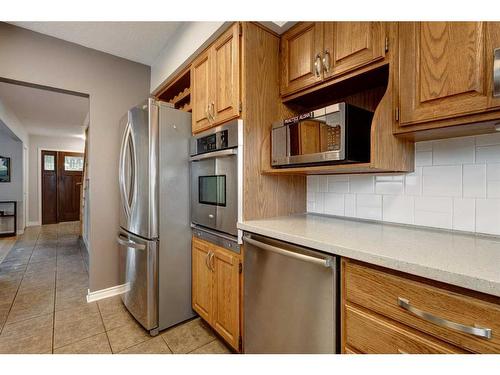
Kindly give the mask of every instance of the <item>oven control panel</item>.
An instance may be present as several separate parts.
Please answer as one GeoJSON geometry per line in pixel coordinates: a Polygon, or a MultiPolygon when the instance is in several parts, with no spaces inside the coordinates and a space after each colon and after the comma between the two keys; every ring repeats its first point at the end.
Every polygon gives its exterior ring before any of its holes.
{"type": "Polygon", "coordinates": [[[197,153],[199,154],[219,150],[224,149],[228,147],[228,130],[222,130],[222,131],[202,137],[197,139],[197,153]]]}

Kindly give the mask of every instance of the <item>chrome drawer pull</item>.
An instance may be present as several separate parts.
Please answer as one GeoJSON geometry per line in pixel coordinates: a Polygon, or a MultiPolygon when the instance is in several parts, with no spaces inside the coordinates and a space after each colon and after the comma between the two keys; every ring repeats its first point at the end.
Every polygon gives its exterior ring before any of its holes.
{"type": "Polygon", "coordinates": [[[494,50],[494,55],[493,86],[493,96],[496,97],[500,97],[500,48],[498,48],[494,50]]]}
{"type": "Polygon", "coordinates": [[[492,330],[488,328],[474,327],[465,325],[447,320],[433,315],[427,312],[421,310],[415,307],[410,304],[409,300],[398,296],[398,305],[407,311],[418,317],[442,327],[449,328],[460,332],[465,333],[484,338],[491,339],[492,335],[492,330]]]}

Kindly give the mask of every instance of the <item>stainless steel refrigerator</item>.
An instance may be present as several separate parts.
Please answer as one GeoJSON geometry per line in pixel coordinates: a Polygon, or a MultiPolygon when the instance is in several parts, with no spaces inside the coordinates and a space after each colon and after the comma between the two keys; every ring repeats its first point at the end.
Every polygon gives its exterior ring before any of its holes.
{"type": "Polygon", "coordinates": [[[189,141],[191,134],[191,114],[175,109],[169,104],[150,99],[129,110],[120,123],[123,130],[119,163],[120,211],[120,228],[117,240],[119,244],[121,277],[126,290],[122,297],[123,303],[139,323],[153,335],[166,328],[181,322],[195,315],[191,308],[191,245],[189,183],[189,141]]]}

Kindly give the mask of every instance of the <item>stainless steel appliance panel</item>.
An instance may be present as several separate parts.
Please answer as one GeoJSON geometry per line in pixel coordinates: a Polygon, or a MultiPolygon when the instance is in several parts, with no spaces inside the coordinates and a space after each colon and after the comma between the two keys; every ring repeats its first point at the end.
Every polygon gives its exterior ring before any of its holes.
{"type": "Polygon", "coordinates": [[[158,270],[157,266],[158,252],[158,241],[154,240],[150,241],[141,238],[131,234],[124,230],[121,230],[117,238],[120,248],[120,255],[123,273],[122,278],[126,288],[126,292],[120,296],[124,304],[137,321],[149,330],[155,329],[158,325],[158,270]]]}
{"type": "Polygon", "coordinates": [[[191,241],[189,184],[190,179],[189,168],[189,142],[191,134],[191,114],[170,108],[160,103],[159,148],[159,174],[160,178],[159,215],[160,235],[159,246],[159,331],[195,316],[191,308],[191,241]]]}
{"type": "Polygon", "coordinates": [[[119,163],[119,182],[121,199],[120,212],[120,227],[130,232],[149,239],[158,238],[158,215],[157,211],[158,203],[157,171],[158,167],[158,106],[153,99],[149,99],[141,104],[129,110],[126,117],[121,120],[121,124],[123,131],[119,163]]]}
{"type": "Polygon", "coordinates": [[[243,238],[245,251],[244,264],[244,347],[245,353],[336,353],[337,349],[337,263],[334,257],[268,238],[246,233],[243,238]]]}

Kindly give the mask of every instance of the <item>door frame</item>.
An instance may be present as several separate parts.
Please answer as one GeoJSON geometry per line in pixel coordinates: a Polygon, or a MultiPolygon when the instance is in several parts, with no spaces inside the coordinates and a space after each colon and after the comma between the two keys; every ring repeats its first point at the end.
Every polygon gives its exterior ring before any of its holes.
{"type": "Polygon", "coordinates": [[[38,225],[42,225],[42,182],[41,184],[42,176],[42,156],[41,158],[42,151],[64,152],[68,152],[72,153],[75,152],[84,154],[84,151],[66,150],[57,149],[44,147],[37,147],[37,182],[38,186],[37,190],[38,200],[38,225]]]}

